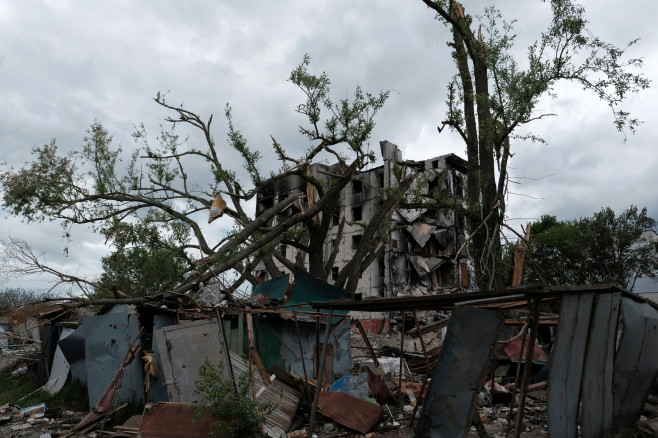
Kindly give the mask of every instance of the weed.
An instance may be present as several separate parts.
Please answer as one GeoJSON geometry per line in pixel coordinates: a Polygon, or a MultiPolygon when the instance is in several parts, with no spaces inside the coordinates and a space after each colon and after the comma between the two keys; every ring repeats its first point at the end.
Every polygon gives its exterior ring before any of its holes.
{"type": "MultiPolygon", "coordinates": [[[[229,379],[225,379],[223,374],[224,366],[223,361],[214,366],[206,357],[205,364],[199,371],[200,378],[195,383],[195,394],[202,395],[203,404],[211,406],[213,415],[217,420],[213,427],[213,433],[220,433],[223,438],[233,438],[255,436],[260,432],[260,428],[267,416],[276,407],[269,403],[259,403],[251,398],[250,393],[253,381],[253,374],[249,372],[241,374],[235,383],[229,379]]],[[[195,411],[195,420],[198,421],[203,416],[199,405],[191,405],[195,411]]]]}

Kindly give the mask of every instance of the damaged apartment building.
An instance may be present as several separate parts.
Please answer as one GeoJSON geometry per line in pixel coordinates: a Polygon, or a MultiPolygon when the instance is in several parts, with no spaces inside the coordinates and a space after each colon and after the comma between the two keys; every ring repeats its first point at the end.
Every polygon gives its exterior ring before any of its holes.
{"type": "MultiPolygon", "coordinates": [[[[388,240],[384,244],[384,249],[361,276],[355,293],[363,298],[437,294],[474,290],[471,265],[465,253],[456,256],[466,237],[463,215],[449,209],[411,209],[399,208],[393,213],[388,240]]],[[[463,199],[466,182],[466,161],[452,153],[421,161],[404,161],[399,147],[388,141],[380,143],[384,165],[358,172],[351,181],[340,193],[338,201],[339,213],[334,216],[323,249],[325,263],[329,258],[337,235],[341,217],[345,217],[346,222],[329,281],[335,280],[340,270],[351,258],[362,237],[363,225],[368,223],[382,203],[381,194],[384,189],[392,187],[396,182],[394,168],[403,168],[407,173],[414,172],[418,174],[410,191],[432,199],[441,194],[450,198],[463,199]]],[[[257,197],[257,211],[261,212],[275,203],[295,194],[306,191],[306,183],[300,176],[291,176],[274,181],[262,188],[257,197]]],[[[332,173],[333,165],[313,164],[310,172],[319,179],[327,179],[332,173]]],[[[296,250],[292,247],[283,248],[287,259],[295,260],[296,250]]],[[[257,270],[260,278],[264,280],[268,278],[262,265],[257,270]]],[[[374,315],[352,315],[357,318],[380,319],[374,315]]],[[[284,267],[280,265],[282,273],[287,273],[284,267]]]]}

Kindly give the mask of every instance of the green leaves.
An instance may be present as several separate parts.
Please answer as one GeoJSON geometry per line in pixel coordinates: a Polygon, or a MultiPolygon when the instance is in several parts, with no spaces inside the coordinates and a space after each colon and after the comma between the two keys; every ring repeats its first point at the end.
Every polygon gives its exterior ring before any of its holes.
{"type": "MultiPolygon", "coordinates": [[[[260,431],[260,426],[265,420],[267,415],[277,407],[267,403],[260,403],[252,399],[251,389],[254,375],[250,372],[246,372],[240,375],[234,383],[225,371],[225,366],[221,361],[216,365],[212,363],[206,358],[204,364],[199,371],[199,378],[195,383],[195,389],[194,393],[202,396],[202,403],[211,406],[213,415],[217,420],[213,427],[213,432],[221,433],[222,438],[235,438],[257,436],[260,431]]],[[[201,416],[201,410],[197,409],[195,420],[199,420],[201,416]]]]}
{"type": "Polygon", "coordinates": [[[50,143],[43,146],[33,148],[34,161],[17,171],[12,169],[0,172],[0,184],[3,190],[3,206],[13,214],[21,216],[30,221],[54,220],[59,212],[67,207],[78,191],[76,185],[78,178],[75,173],[77,169],[73,156],[59,156],[54,138],[50,143]]]}
{"type": "Polygon", "coordinates": [[[352,99],[342,99],[335,103],[329,96],[331,82],[325,72],[318,76],[309,72],[310,57],[306,54],[301,64],[292,71],[289,80],[303,91],[307,101],[297,106],[296,111],[306,117],[310,126],[300,126],[299,131],[310,140],[321,140],[330,145],[344,142],[348,144],[352,150],[360,154],[364,144],[368,139],[375,125],[374,118],[384,105],[389,96],[388,91],[374,95],[363,91],[361,87],[357,86],[352,99]],[[324,123],[324,131],[320,126],[323,109],[328,112],[329,116],[324,123]]]}
{"type": "Polygon", "coordinates": [[[559,221],[553,216],[544,216],[532,226],[531,249],[526,277],[527,283],[538,282],[552,284],[586,284],[615,283],[632,291],[637,278],[644,276],[655,278],[658,274],[658,255],[655,242],[646,239],[644,233],[655,228],[657,222],[648,216],[646,208],[639,210],[636,206],[632,206],[617,216],[609,206],[590,217],[572,221],[559,221]]]}

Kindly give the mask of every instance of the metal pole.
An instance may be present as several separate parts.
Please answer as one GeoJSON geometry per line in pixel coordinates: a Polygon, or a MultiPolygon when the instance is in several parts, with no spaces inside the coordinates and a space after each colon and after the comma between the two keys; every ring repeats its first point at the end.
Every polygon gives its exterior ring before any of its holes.
{"type": "Polygon", "coordinates": [[[423,338],[423,334],[420,327],[417,316],[416,310],[413,310],[413,313],[415,324],[421,345],[426,365],[426,370],[421,387],[420,393],[413,411],[409,424],[409,428],[412,428],[415,417],[426,386],[428,377],[431,372],[431,368],[429,358],[427,354],[425,343],[423,338]]]}
{"type": "Polygon", "coordinates": [[[215,307],[217,318],[218,323],[222,337],[225,356],[225,361],[226,359],[229,375],[233,383],[234,391],[237,396],[238,393],[237,386],[235,380],[234,375],[231,358],[230,357],[230,353],[228,344],[222,319],[220,315],[219,308],[215,307]]]}
{"type": "Polygon", "coordinates": [[[363,327],[359,320],[357,319],[355,324],[357,327],[365,343],[369,353],[373,361],[376,368],[379,368],[380,366],[379,362],[376,356],[363,327]]]}
{"type": "Polygon", "coordinates": [[[530,334],[530,338],[526,355],[526,361],[524,369],[522,386],[521,390],[519,406],[518,406],[516,430],[515,436],[519,438],[521,433],[522,424],[527,390],[530,379],[532,364],[532,360],[538,328],[539,312],[539,307],[542,300],[536,297],[533,302],[532,317],[532,324],[530,334]]]}
{"type": "Polygon", "coordinates": [[[510,404],[510,412],[508,413],[507,420],[508,421],[507,425],[505,438],[508,438],[510,433],[512,432],[512,423],[513,413],[515,405],[516,396],[518,392],[519,388],[520,372],[523,352],[526,346],[525,344],[526,338],[527,325],[527,321],[522,328],[522,336],[521,345],[515,378],[514,387],[512,398],[510,404]]]}
{"type": "Polygon", "coordinates": [[[297,334],[301,357],[303,370],[304,374],[304,385],[306,392],[307,401],[311,401],[311,393],[308,381],[307,373],[305,363],[304,352],[302,344],[300,329],[299,328],[297,316],[295,312],[293,312],[293,315],[297,334]]]}
{"type": "Polygon", "coordinates": [[[398,389],[399,398],[398,401],[398,408],[401,408],[403,403],[402,384],[403,363],[404,351],[404,337],[405,331],[406,313],[404,310],[402,313],[401,331],[400,352],[399,380],[398,389]]]}
{"type": "Polygon", "coordinates": [[[311,410],[308,437],[312,438],[315,423],[315,419],[320,390],[321,390],[325,365],[325,359],[327,351],[329,337],[330,333],[331,323],[333,315],[333,309],[329,309],[329,313],[327,317],[324,341],[322,352],[319,362],[320,362],[320,366],[319,375],[317,379],[315,392],[311,410]]]}

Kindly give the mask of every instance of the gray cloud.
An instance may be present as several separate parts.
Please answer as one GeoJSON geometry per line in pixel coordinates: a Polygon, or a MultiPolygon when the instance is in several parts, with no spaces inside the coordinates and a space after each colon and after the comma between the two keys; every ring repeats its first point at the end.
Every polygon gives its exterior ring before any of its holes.
{"type": "MultiPolygon", "coordinates": [[[[0,6],[0,96],[0,160],[18,167],[29,158],[29,150],[55,137],[64,152],[78,146],[89,124],[96,119],[102,121],[126,151],[133,147],[130,135],[134,123],[144,122],[154,136],[167,113],[151,101],[157,91],[168,92],[169,99],[206,115],[215,114],[215,139],[224,145],[226,125],[222,118],[225,102],[232,103],[235,122],[254,148],[262,150],[265,172],[279,168],[271,151],[269,134],[292,150],[302,151],[309,145],[296,131],[303,119],[293,111],[303,96],[285,79],[306,53],[312,55],[312,71],[329,73],[336,99],[349,97],[358,83],[367,91],[391,90],[391,98],[381,113],[370,145],[377,152],[379,140],[387,139],[398,144],[408,158],[420,159],[450,152],[464,155],[464,146],[455,134],[435,131],[445,114],[445,86],[455,71],[446,44],[451,34],[420,1],[361,1],[197,2],[192,5],[171,0],[152,3],[121,1],[98,3],[75,0],[66,2],[8,2],[0,6]]],[[[574,86],[560,86],[558,100],[542,100],[542,111],[559,114],[533,123],[530,129],[546,138],[548,145],[514,144],[516,153],[510,165],[512,176],[525,177],[509,189],[524,196],[510,194],[508,215],[513,218],[535,218],[547,213],[566,219],[589,215],[607,204],[619,211],[634,203],[648,208],[658,218],[658,182],[655,174],[656,154],[652,148],[658,130],[653,122],[658,98],[654,89],[630,99],[627,108],[647,123],[625,141],[614,129],[610,112],[605,106],[574,86]]],[[[592,31],[619,45],[641,36],[643,41],[631,52],[646,59],[645,74],[656,80],[658,45],[649,12],[656,7],[648,0],[625,9],[609,0],[597,2],[585,1],[592,31]]],[[[101,238],[88,231],[77,231],[70,258],[61,258],[61,234],[55,225],[26,226],[11,218],[0,219],[0,234],[33,239],[38,229],[35,246],[57,262],[77,270],[97,270],[104,249],[101,238]]],[[[547,3],[505,0],[494,2],[507,19],[517,19],[517,51],[520,58],[550,18],[547,3]]],[[[466,2],[468,13],[481,14],[486,1],[466,2]]],[[[237,155],[231,151],[222,151],[226,163],[236,163],[237,155]]],[[[202,141],[193,133],[191,142],[202,141]]]]}

